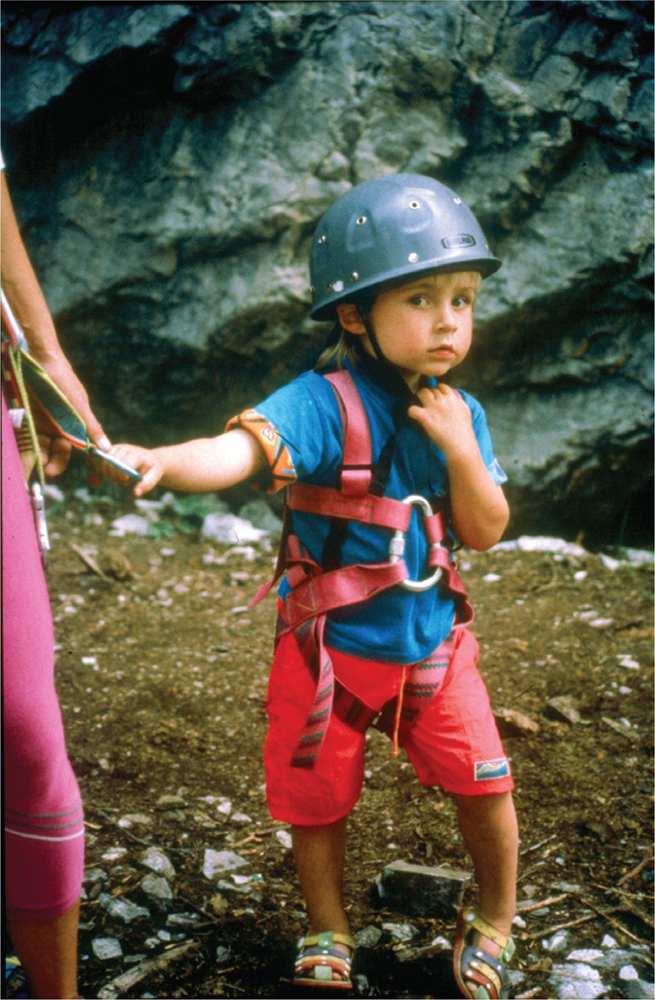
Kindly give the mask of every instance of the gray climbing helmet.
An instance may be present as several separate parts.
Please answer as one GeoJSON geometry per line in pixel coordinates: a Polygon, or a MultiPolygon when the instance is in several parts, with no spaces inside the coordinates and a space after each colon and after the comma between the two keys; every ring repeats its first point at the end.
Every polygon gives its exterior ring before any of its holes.
{"type": "Polygon", "coordinates": [[[468,268],[481,271],[485,278],[501,267],[501,261],[492,255],[480,226],[472,213],[456,193],[434,179],[416,174],[396,174],[369,180],[354,187],[335,202],[325,214],[315,232],[310,253],[310,276],[313,305],[311,315],[314,320],[333,320],[337,303],[354,300],[359,292],[405,277],[408,281],[424,272],[437,269],[468,268]]]}

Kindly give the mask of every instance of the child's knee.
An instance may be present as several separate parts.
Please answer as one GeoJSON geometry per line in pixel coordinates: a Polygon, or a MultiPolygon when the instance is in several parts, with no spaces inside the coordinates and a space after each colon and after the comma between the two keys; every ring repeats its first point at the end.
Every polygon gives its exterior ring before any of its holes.
{"type": "Polygon", "coordinates": [[[500,824],[506,827],[516,825],[516,819],[512,791],[507,791],[494,794],[476,795],[462,795],[456,794],[454,797],[456,802],[460,824],[468,822],[490,824],[500,824]]]}

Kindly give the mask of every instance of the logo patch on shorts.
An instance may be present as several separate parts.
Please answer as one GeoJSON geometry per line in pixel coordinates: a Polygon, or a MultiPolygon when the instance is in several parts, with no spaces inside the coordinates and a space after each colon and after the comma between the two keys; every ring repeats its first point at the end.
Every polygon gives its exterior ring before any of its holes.
{"type": "Polygon", "coordinates": [[[475,763],[475,781],[482,781],[495,779],[509,776],[510,772],[509,764],[507,758],[500,758],[494,760],[475,763]]]}

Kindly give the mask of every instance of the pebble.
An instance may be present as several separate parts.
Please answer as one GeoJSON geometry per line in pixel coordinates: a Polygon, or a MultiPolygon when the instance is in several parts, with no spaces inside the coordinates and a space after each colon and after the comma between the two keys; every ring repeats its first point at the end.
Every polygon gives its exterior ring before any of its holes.
{"type": "Polygon", "coordinates": [[[250,862],[233,852],[227,851],[222,851],[218,852],[211,849],[206,849],[204,854],[203,873],[207,879],[211,879],[218,875],[250,865],[250,862]]]}
{"type": "Polygon", "coordinates": [[[157,848],[151,847],[139,858],[139,863],[161,874],[169,879],[174,878],[176,873],[174,867],[168,857],[157,848]]]}
{"type": "Polygon", "coordinates": [[[89,869],[84,873],[83,882],[88,882],[105,881],[108,877],[107,872],[103,869],[97,867],[89,869]]]}
{"type": "Polygon", "coordinates": [[[292,847],[292,841],[291,834],[286,830],[278,830],[275,834],[276,840],[286,849],[290,850],[292,847]]]}
{"type": "Polygon", "coordinates": [[[170,794],[163,794],[158,800],[156,804],[159,807],[164,807],[166,808],[180,806],[184,806],[186,803],[185,799],[178,795],[170,794]]]}
{"type": "Polygon", "coordinates": [[[387,933],[396,941],[403,943],[410,941],[417,935],[417,928],[413,925],[409,923],[399,924],[384,922],[382,926],[383,931],[387,933]]]}
{"type": "Polygon", "coordinates": [[[569,945],[570,939],[570,935],[568,931],[564,930],[556,932],[549,938],[543,940],[542,944],[545,950],[556,953],[564,951],[569,945]]]}
{"type": "Polygon", "coordinates": [[[218,945],[216,951],[215,960],[218,965],[224,964],[229,961],[231,955],[231,951],[229,947],[222,945],[218,945]]]}
{"type": "Polygon", "coordinates": [[[170,886],[166,878],[153,874],[147,874],[141,882],[141,889],[149,896],[162,901],[169,901],[173,899],[173,894],[170,886]]]}
{"type": "Polygon", "coordinates": [[[562,539],[546,536],[522,536],[517,540],[516,547],[519,551],[528,552],[537,552],[563,555],[581,558],[585,558],[588,554],[585,549],[574,543],[567,542],[562,539]]]}
{"type": "Polygon", "coordinates": [[[653,1000],[655,997],[655,986],[651,983],[646,982],[640,979],[632,979],[622,983],[622,991],[629,1000],[653,1000]]]}
{"type": "Polygon", "coordinates": [[[243,825],[248,824],[253,822],[252,818],[246,814],[240,812],[232,813],[230,818],[233,823],[243,825]]]}
{"type": "Polygon", "coordinates": [[[599,972],[590,966],[579,962],[567,964],[553,965],[549,979],[557,1000],[595,1000],[600,997],[607,991],[607,987],[601,980],[599,972]]]}
{"type": "Polygon", "coordinates": [[[134,920],[144,917],[150,917],[150,913],[148,909],[137,905],[124,898],[122,899],[114,899],[106,893],[101,893],[98,899],[99,904],[105,909],[110,916],[121,919],[126,923],[130,923],[134,920]]]}
{"type": "Polygon", "coordinates": [[[188,912],[170,914],[167,918],[166,926],[190,927],[197,923],[202,919],[199,914],[188,912]]]}
{"type": "Polygon", "coordinates": [[[548,701],[546,707],[546,713],[549,717],[572,724],[580,723],[581,717],[579,712],[576,707],[573,699],[569,696],[556,696],[548,701]]]}
{"type": "Polygon", "coordinates": [[[258,542],[269,534],[266,530],[255,528],[251,522],[232,514],[226,514],[210,513],[205,517],[202,528],[202,537],[221,542],[233,543],[258,542]]]}
{"type": "Polygon", "coordinates": [[[148,533],[150,522],[148,518],[135,514],[128,514],[119,518],[112,522],[112,526],[109,534],[116,537],[122,537],[127,534],[136,534],[145,537],[148,533]]]}
{"type": "Polygon", "coordinates": [[[150,817],[144,814],[128,814],[119,819],[117,825],[122,828],[129,828],[134,825],[149,825],[152,821],[150,817]]]}
{"type": "Polygon", "coordinates": [[[383,933],[382,929],[374,925],[369,925],[356,932],[354,936],[358,948],[367,948],[372,949],[376,947],[383,933]]]}
{"type": "Polygon", "coordinates": [[[106,961],[123,955],[121,944],[116,938],[108,937],[98,937],[92,941],[92,948],[95,955],[100,961],[106,961]]]}
{"type": "Polygon", "coordinates": [[[599,959],[603,959],[605,954],[601,951],[596,949],[579,949],[571,952],[565,960],[575,962],[593,963],[599,959]]]}

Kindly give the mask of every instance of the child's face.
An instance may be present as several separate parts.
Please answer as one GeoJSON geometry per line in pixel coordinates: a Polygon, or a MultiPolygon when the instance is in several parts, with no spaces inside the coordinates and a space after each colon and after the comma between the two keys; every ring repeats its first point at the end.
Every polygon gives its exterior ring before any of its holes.
{"type": "MultiPolygon", "coordinates": [[[[473,312],[479,276],[472,272],[428,274],[404,285],[381,292],[376,299],[368,318],[382,352],[387,360],[396,366],[412,391],[416,390],[422,375],[440,378],[464,359],[471,345],[473,312]]],[[[375,358],[375,351],[355,306],[345,304],[338,308],[341,324],[351,332],[363,336],[365,350],[375,358]]]]}

